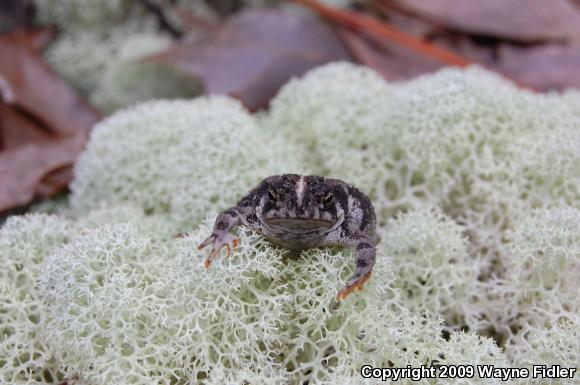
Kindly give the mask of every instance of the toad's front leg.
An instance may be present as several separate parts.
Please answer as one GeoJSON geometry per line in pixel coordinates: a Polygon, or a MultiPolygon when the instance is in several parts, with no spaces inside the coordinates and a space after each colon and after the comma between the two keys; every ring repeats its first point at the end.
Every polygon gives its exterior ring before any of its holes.
{"type": "Polygon", "coordinates": [[[227,251],[227,255],[230,256],[232,252],[238,245],[239,239],[229,232],[242,223],[241,212],[235,207],[226,210],[220,214],[219,214],[214,223],[212,234],[207,238],[198,246],[198,251],[211,244],[212,248],[204,264],[207,269],[210,266],[212,262],[219,254],[221,249],[225,246],[227,251]]]}
{"type": "Polygon", "coordinates": [[[369,279],[376,259],[376,243],[370,236],[362,235],[360,237],[349,239],[344,242],[341,242],[340,246],[351,247],[355,249],[356,257],[356,270],[354,275],[337,295],[337,301],[342,301],[351,293],[355,290],[361,291],[365,282],[369,279]]]}

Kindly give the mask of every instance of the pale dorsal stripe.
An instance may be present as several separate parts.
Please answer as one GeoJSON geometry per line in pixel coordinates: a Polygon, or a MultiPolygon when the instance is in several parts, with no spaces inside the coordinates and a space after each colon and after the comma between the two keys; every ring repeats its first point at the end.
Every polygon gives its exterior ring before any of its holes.
{"type": "Polygon", "coordinates": [[[297,184],[297,186],[296,190],[298,207],[300,207],[302,204],[304,192],[306,185],[305,177],[301,176],[297,184]]]}

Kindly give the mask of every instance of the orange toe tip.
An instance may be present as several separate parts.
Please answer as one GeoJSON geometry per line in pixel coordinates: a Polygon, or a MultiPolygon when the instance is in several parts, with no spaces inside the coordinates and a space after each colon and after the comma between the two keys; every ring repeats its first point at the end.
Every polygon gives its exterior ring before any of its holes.
{"type": "Polygon", "coordinates": [[[370,272],[363,276],[362,276],[359,282],[359,284],[361,287],[362,289],[362,285],[363,285],[368,281],[371,276],[371,274],[370,272]]]}
{"type": "Polygon", "coordinates": [[[337,301],[341,301],[345,299],[348,295],[355,291],[359,291],[358,292],[362,291],[365,283],[369,278],[370,278],[371,274],[370,272],[365,275],[361,277],[358,281],[342,289],[338,294],[336,298],[337,301]]]}
{"type": "Polygon", "coordinates": [[[237,248],[237,247],[239,243],[239,238],[238,240],[237,238],[233,240],[233,247],[236,248],[237,248]]]}
{"type": "Polygon", "coordinates": [[[357,291],[362,291],[365,283],[367,282],[370,277],[370,273],[366,274],[368,275],[363,276],[360,280],[355,286],[357,291]]]}
{"type": "Polygon", "coordinates": [[[344,300],[348,295],[350,293],[339,293],[336,298],[337,301],[340,302],[344,300]]]}
{"type": "Polygon", "coordinates": [[[206,269],[210,267],[211,263],[211,260],[210,259],[206,259],[204,263],[204,265],[206,269]]]}
{"type": "Polygon", "coordinates": [[[341,301],[345,299],[353,290],[355,288],[351,287],[348,287],[350,288],[345,288],[343,289],[337,294],[336,299],[337,301],[341,301]]]}

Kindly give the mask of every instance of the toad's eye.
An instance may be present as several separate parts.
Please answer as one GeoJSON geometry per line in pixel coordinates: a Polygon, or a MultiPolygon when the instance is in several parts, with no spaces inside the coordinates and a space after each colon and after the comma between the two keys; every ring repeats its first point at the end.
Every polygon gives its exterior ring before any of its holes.
{"type": "Polygon", "coordinates": [[[326,206],[327,205],[331,204],[333,201],[333,196],[332,192],[329,192],[327,195],[322,198],[322,204],[326,206]]]}
{"type": "Polygon", "coordinates": [[[279,198],[278,194],[272,190],[269,190],[268,193],[268,198],[273,201],[277,201],[279,198]]]}

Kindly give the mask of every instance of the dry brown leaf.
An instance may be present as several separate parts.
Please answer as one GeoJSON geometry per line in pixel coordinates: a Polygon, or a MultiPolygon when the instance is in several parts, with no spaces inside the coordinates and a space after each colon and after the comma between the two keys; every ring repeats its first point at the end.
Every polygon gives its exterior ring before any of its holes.
{"type": "Polygon", "coordinates": [[[474,34],[488,35],[515,41],[530,42],[549,40],[580,40],[580,10],[567,0],[448,0],[380,0],[400,9],[444,26],[474,34]]]}
{"type": "Polygon", "coordinates": [[[0,212],[30,203],[35,198],[43,198],[54,194],[64,187],[70,180],[63,184],[59,180],[59,185],[49,187],[46,182],[43,183],[44,177],[57,170],[70,167],[82,149],[86,140],[84,135],[78,135],[52,140],[48,142],[30,143],[11,150],[0,152],[0,212]]]}
{"type": "Polygon", "coordinates": [[[502,45],[499,50],[499,61],[497,65],[500,71],[539,91],[558,90],[573,87],[580,88],[580,43],[568,46],[552,45],[545,45],[527,48],[520,48],[505,44],[502,45]]]}
{"type": "Polygon", "coordinates": [[[363,13],[343,9],[325,4],[318,0],[294,0],[295,3],[308,8],[317,13],[324,18],[337,25],[357,31],[362,31],[368,36],[380,42],[386,41],[397,44],[407,49],[412,50],[418,53],[422,56],[429,57],[447,65],[459,66],[463,68],[474,63],[461,56],[432,44],[421,37],[414,36],[388,23],[363,13]]]}
{"type": "Polygon", "coordinates": [[[494,67],[497,59],[497,42],[488,42],[478,43],[474,37],[469,35],[448,31],[444,31],[432,36],[431,40],[434,44],[438,45],[469,59],[478,64],[486,66],[491,69],[494,67]]]}
{"type": "Polygon", "coordinates": [[[43,198],[50,197],[56,194],[66,188],[72,179],[74,175],[72,167],[68,164],[55,169],[44,176],[37,186],[36,191],[36,197],[43,198]]]}
{"type": "Polygon", "coordinates": [[[13,34],[6,36],[0,36],[0,75],[9,86],[12,101],[4,101],[15,105],[31,114],[56,133],[65,134],[75,133],[80,129],[90,127],[94,122],[98,114],[76,95],[68,85],[63,81],[45,64],[35,48],[23,42],[28,41],[20,37],[19,32],[17,38],[13,38],[13,34]]]}
{"type": "Polygon", "coordinates": [[[10,40],[14,43],[25,46],[35,51],[39,52],[43,51],[54,38],[55,34],[55,29],[51,27],[36,27],[31,29],[21,30],[16,30],[10,33],[10,40]]]}
{"type": "Polygon", "coordinates": [[[350,55],[330,27],[315,17],[295,14],[278,10],[249,10],[231,18],[213,32],[198,34],[151,59],[184,72],[200,80],[207,94],[227,94],[238,98],[249,108],[253,110],[264,107],[281,86],[292,77],[300,75],[309,69],[327,62],[341,60],[351,60],[350,55]]]}
{"type": "Polygon", "coordinates": [[[382,75],[386,80],[395,81],[409,79],[422,74],[432,72],[446,65],[445,64],[405,48],[399,45],[387,42],[382,43],[374,42],[364,37],[359,33],[355,33],[345,28],[340,27],[338,30],[339,34],[351,52],[356,61],[373,69],[382,75]]]}
{"type": "Polygon", "coordinates": [[[401,11],[395,7],[391,6],[389,2],[380,0],[370,0],[366,3],[369,11],[370,11],[378,17],[391,25],[416,37],[426,38],[439,30],[440,28],[427,20],[421,19],[401,11]]]}
{"type": "Polygon", "coordinates": [[[16,148],[30,142],[40,142],[52,139],[50,133],[46,132],[41,124],[26,114],[16,108],[0,102],[0,151],[4,151],[9,149],[16,148]]]}
{"type": "Polygon", "coordinates": [[[76,95],[71,88],[53,73],[41,59],[39,50],[45,42],[45,36],[36,30],[0,36],[0,97],[0,137],[2,141],[0,149],[0,212],[30,203],[34,198],[50,196],[64,188],[71,178],[71,166],[84,146],[90,129],[100,118],[99,114],[76,95]]]}

